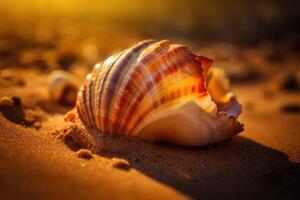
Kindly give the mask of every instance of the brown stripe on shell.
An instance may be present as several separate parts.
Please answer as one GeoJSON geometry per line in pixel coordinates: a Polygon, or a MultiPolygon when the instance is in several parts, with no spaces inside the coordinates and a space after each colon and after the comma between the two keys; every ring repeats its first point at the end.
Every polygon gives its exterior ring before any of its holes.
{"type": "Polygon", "coordinates": [[[99,129],[101,129],[100,125],[99,116],[100,112],[99,111],[99,107],[100,101],[97,100],[98,95],[99,91],[98,87],[99,85],[99,81],[103,74],[104,69],[103,68],[101,64],[103,63],[99,63],[95,65],[93,72],[94,83],[93,94],[93,110],[95,122],[95,126],[99,129]]]}
{"type": "MultiPolygon", "coordinates": [[[[163,76],[162,70],[164,70],[162,66],[167,66],[166,68],[172,64],[179,62],[181,59],[181,57],[177,57],[174,61],[170,62],[171,58],[176,57],[177,54],[173,52],[180,52],[184,55],[184,53],[188,53],[185,47],[181,46],[179,47],[181,48],[174,48],[171,50],[169,49],[167,53],[163,55],[158,59],[153,62],[147,63],[147,65],[140,65],[137,69],[136,67],[135,72],[142,72],[145,74],[140,74],[140,76],[136,76],[132,75],[132,79],[131,85],[136,83],[143,83],[145,84],[141,85],[136,84],[139,88],[132,99],[131,99],[129,104],[124,108],[122,117],[120,117],[121,120],[120,127],[117,132],[121,133],[124,131],[124,127],[126,123],[130,120],[129,118],[133,115],[137,107],[137,103],[140,102],[145,94],[152,89],[155,83],[153,82],[146,82],[145,79],[150,76],[150,77],[154,76],[155,73],[161,74],[162,78],[163,76]],[[144,72],[152,72],[152,74],[146,73],[144,72]],[[136,79],[134,78],[137,77],[136,79]]],[[[185,58],[183,59],[187,59],[187,56],[182,56],[185,58]]]]}
{"type": "MultiPolygon", "coordinates": [[[[84,111],[87,117],[87,121],[89,125],[92,125],[93,120],[92,119],[91,114],[92,116],[91,112],[93,111],[90,110],[89,103],[89,82],[88,78],[87,79],[83,85],[82,96],[82,101],[83,109],[83,113],[84,111]]],[[[89,77],[90,74],[88,74],[87,77],[89,77]]]]}
{"type": "Polygon", "coordinates": [[[137,55],[139,53],[145,48],[152,43],[154,43],[154,40],[149,40],[140,43],[133,47],[129,49],[124,51],[124,52],[108,71],[104,80],[102,87],[103,91],[100,96],[100,100],[102,104],[101,109],[103,109],[103,113],[104,117],[102,117],[103,121],[103,125],[102,130],[105,132],[109,131],[108,130],[109,124],[112,123],[112,113],[110,113],[110,111],[112,99],[115,93],[118,89],[118,83],[120,79],[121,73],[126,74],[127,71],[134,62],[137,55]]]}
{"type": "MultiPolygon", "coordinates": [[[[137,89],[138,91],[141,85],[137,84],[135,83],[140,81],[137,80],[143,81],[142,80],[144,76],[140,75],[139,77],[138,74],[142,73],[144,67],[148,66],[149,65],[159,59],[162,55],[166,54],[168,48],[170,44],[171,43],[167,40],[163,40],[156,43],[152,44],[148,47],[146,52],[142,52],[140,56],[140,60],[137,65],[133,66],[128,72],[124,78],[123,82],[121,84],[120,89],[115,101],[114,100],[115,109],[110,112],[113,112],[115,116],[120,116],[120,114],[124,112],[134,97],[136,93],[137,89]],[[134,94],[132,95],[129,94],[134,94]]],[[[120,125],[120,121],[123,117],[118,117],[114,125],[113,123],[110,131],[116,133],[120,133],[119,131],[120,125]]]]}
{"type": "MultiPolygon", "coordinates": [[[[188,51],[187,52],[185,47],[180,45],[175,45],[177,46],[172,46],[168,53],[159,60],[160,61],[153,66],[158,66],[160,70],[156,70],[159,72],[156,76],[162,76],[161,80],[167,77],[172,75],[179,70],[182,70],[189,62],[194,68],[193,73],[197,73],[200,77],[202,73],[201,63],[193,60],[194,56],[188,51]],[[166,66],[165,68],[162,66],[166,66]]],[[[130,110],[124,110],[124,114],[121,118],[123,122],[120,129],[118,131],[123,133],[127,132],[126,129],[127,122],[129,122],[137,116],[136,111],[139,110],[139,105],[142,104],[144,96],[149,93],[153,93],[153,95],[149,97],[150,101],[155,101],[155,92],[158,92],[159,88],[153,86],[160,82],[145,83],[146,86],[139,90],[139,93],[136,93],[136,99],[132,101],[131,105],[128,106],[130,110]]],[[[175,73],[174,81],[175,83],[177,78],[175,73]]],[[[179,73],[181,78],[184,72],[179,73]]],[[[203,86],[204,85],[205,81],[202,81],[203,86]]],[[[151,65],[146,66],[151,68],[151,65]]],[[[155,76],[155,74],[151,75],[155,76]]]]}
{"type": "Polygon", "coordinates": [[[104,127],[105,127],[103,118],[105,117],[103,107],[103,101],[102,103],[101,98],[102,96],[104,83],[106,79],[108,72],[110,69],[118,59],[122,56],[123,52],[120,53],[114,56],[112,56],[104,61],[103,65],[100,66],[104,68],[103,74],[100,78],[99,80],[99,84],[97,84],[97,91],[98,93],[96,98],[99,102],[99,106],[95,112],[99,112],[99,118],[98,120],[101,128],[101,129],[99,130],[104,131],[104,127]]]}
{"type": "MultiPolygon", "coordinates": [[[[199,98],[203,96],[207,95],[207,92],[203,90],[201,85],[203,84],[203,81],[199,81],[198,83],[196,82],[193,84],[197,86],[197,90],[193,90],[187,87],[180,88],[180,86],[178,90],[171,91],[162,97],[158,94],[157,96],[161,97],[157,100],[154,99],[158,99],[152,96],[150,97],[151,101],[153,101],[147,109],[147,110],[141,113],[133,113],[129,119],[129,121],[136,121],[133,126],[134,127],[125,126],[123,131],[128,134],[132,133],[134,129],[138,124],[141,120],[145,118],[149,112],[155,112],[155,110],[158,106],[162,106],[167,103],[171,103],[171,101],[175,101],[180,98],[186,96],[193,95],[191,94],[196,94],[199,98]],[[137,122],[136,119],[139,118],[137,122]],[[127,129],[125,128],[129,128],[129,130],[127,129]]],[[[140,110],[140,107],[145,107],[145,102],[141,101],[136,107],[136,110],[140,110]]]]}
{"type": "Polygon", "coordinates": [[[100,106],[101,102],[99,101],[99,97],[101,92],[102,86],[103,81],[107,72],[113,64],[120,56],[122,53],[112,56],[103,63],[96,64],[91,74],[88,74],[86,79],[83,84],[78,94],[77,103],[76,103],[78,111],[80,115],[80,118],[86,123],[84,124],[92,125],[96,127],[101,130],[100,119],[100,106]],[[95,105],[96,106],[91,106],[91,100],[93,105],[95,105]]]}
{"type": "Polygon", "coordinates": [[[84,123],[88,124],[87,116],[86,115],[84,111],[83,112],[84,105],[83,107],[82,94],[82,87],[81,87],[79,92],[78,92],[76,104],[76,107],[79,114],[79,116],[84,123]]]}

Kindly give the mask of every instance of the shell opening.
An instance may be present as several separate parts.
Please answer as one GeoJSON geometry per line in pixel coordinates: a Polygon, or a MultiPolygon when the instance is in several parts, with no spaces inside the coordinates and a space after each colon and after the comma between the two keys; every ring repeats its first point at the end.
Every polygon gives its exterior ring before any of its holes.
{"type": "Polygon", "coordinates": [[[226,78],[223,70],[219,68],[210,68],[207,73],[207,81],[206,83],[209,95],[207,95],[205,99],[199,100],[199,98],[184,98],[175,105],[156,111],[145,120],[136,131],[136,135],[146,140],[155,141],[164,141],[187,146],[199,146],[211,144],[227,139],[240,132],[243,130],[243,125],[237,121],[237,118],[241,112],[241,106],[237,101],[235,95],[230,90],[229,80],[226,78]],[[205,108],[203,105],[210,105],[205,108]]]}

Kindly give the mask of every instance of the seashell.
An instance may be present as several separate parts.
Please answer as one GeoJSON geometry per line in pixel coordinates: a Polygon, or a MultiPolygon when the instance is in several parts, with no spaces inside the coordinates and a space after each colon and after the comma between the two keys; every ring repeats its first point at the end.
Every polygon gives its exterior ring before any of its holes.
{"type": "Polygon", "coordinates": [[[49,85],[48,83],[49,93],[50,99],[54,102],[56,102],[65,105],[72,106],[74,105],[76,101],[76,96],[78,91],[79,85],[78,87],[78,82],[75,77],[68,73],[64,71],[60,70],[57,70],[52,72],[49,78],[49,85]]]}
{"type": "Polygon", "coordinates": [[[229,138],[243,130],[243,125],[236,120],[241,112],[241,106],[234,95],[230,90],[230,84],[223,71],[219,68],[210,67],[212,63],[211,59],[192,53],[187,47],[177,44],[172,44],[167,40],[158,41],[154,40],[146,40],[111,57],[100,63],[96,64],[92,72],[88,74],[78,94],[76,105],[79,115],[84,124],[89,127],[94,127],[104,133],[116,135],[135,136],[150,141],[162,141],[187,146],[198,146],[212,144],[229,138]]]}

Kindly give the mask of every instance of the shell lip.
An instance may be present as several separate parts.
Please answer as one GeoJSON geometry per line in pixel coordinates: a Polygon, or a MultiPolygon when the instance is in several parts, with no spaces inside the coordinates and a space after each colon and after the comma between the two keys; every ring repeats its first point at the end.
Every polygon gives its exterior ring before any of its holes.
{"type": "Polygon", "coordinates": [[[225,113],[229,116],[235,117],[237,119],[242,112],[242,107],[240,103],[238,101],[236,96],[234,96],[230,98],[229,102],[225,103],[216,103],[219,115],[221,113],[225,113]]]}
{"type": "Polygon", "coordinates": [[[227,139],[243,131],[243,124],[238,121],[236,117],[229,115],[224,111],[219,112],[214,115],[208,113],[203,109],[199,108],[198,103],[192,100],[187,102],[186,102],[179,107],[176,107],[170,111],[170,113],[160,117],[153,121],[149,123],[145,126],[139,130],[137,136],[145,140],[152,141],[158,141],[171,142],[175,144],[186,146],[201,146],[213,144],[227,139]]]}

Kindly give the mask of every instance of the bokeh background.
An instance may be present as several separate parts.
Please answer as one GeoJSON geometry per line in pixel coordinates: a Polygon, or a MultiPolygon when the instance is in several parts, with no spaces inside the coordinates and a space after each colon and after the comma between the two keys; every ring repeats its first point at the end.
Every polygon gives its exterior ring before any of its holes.
{"type": "MultiPolygon", "coordinates": [[[[284,1],[276,0],[230,0],[226,1],[218,0],[156,0],[150,1],[128,0],[124,1],[118,0],[88,0],[84,1],[76,0],[67,0],[61,1],[49,0],[45,1],[39,0],[29,0],[25,1],[19,0],[1,0],[1,10],[2,26],[12,28],[13,22],[28,28],[39,28],[43,25],[51,23],[52,28],[63,28],[64,22],[71,26],[88,25],[90,30],[102,28],[108,26],[112,28],[114,27],[123,28],[139,32],[143,37],[187,38],[199,41],[213,40],[235,42],[243,44],[254,44],[263,39],[273,39],[278,40],[290,37],[299,33],[299,18],[300,14],[299,9],[300,4],[298,1],[288,0],[284,1]]],[[[113,34],[118,36],[121,32],[113,34]]]]}
{"type": "MultiPolygon", "coordinates": [[[[73,71],[80,66],[88,72],[95,63],[113,53],[127,47],[136,42],[147,38],[169,39],[173,42],[184,43],[203,55],[214,58],[215,64],[226,69],[233,80],[240,81],[259,78],[269,74],[273,74],[277,67],[289,67],[296,63],[300,48],[299,31],[300,33],[300,2],[291,0],[247,0],[243,1],[237,0],[155,0],[151,1],[129,0],[124,1],[118,0],[105,1],[101,0],[65,0],[61,1],[49,0],[0,0],[0,64],[1,68],[20,66],[24,67],[32,67],[47,71],[60,68],[77,73],[73,71]]],[[[77,74],[86,74],[81,72],[77,74]]]]}
{"type": "Polygon", "coordinates": [[[154,199],[175,199],[183,195],[189,199],[246,199],[294,199],[299,196],[300,170],[300,39],[300,1],[290,0],[119,0],[0,0],[0,199],[97,199],[101,197],[108,199],[126,198],[131,199],[147,198],[152,195],[154,199]],[[81,146],[72,139],[72,134],[86,134],[77,123],[65,122],[65,114],[73,108],[76,100],[77,88],[69,88],[69,83],[74,81],[80,85],[95,64],[110,55],[129,47],[135,43],[148,38],[166,39],[187,45],[195,52],[213,59],[214,66],[223,68],[231,80],[232,88],[243,108],[239,121],[245,125],[245,130],[230,141],[203,148],[187,148],[163,144],[157,144],[115,137],[110,137],[100,142],[103,146],[98,155],[85,153],[93,158],[89,161],[82,157],[85,151],[78,151],[81,146]],[[62,83],[53,78],[53,73],[58,72],[65,79],[62,83]],[[65,84],[65,90],[55,89],[65,84]],[[51,94],[56,94],[60,98],[54,99],[51,94]]]}

